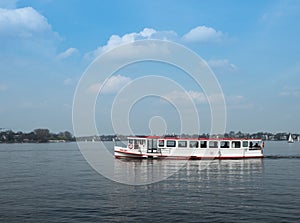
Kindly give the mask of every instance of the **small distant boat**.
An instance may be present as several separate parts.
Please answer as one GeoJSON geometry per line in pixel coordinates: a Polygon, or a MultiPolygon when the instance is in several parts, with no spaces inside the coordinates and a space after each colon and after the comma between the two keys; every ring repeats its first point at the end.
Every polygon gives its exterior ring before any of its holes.
{"type": "Polygon", "coordinates": [[[288,143],[293,143],[294,142],[293,138],[291,134],[289,134],[288,143]]]}

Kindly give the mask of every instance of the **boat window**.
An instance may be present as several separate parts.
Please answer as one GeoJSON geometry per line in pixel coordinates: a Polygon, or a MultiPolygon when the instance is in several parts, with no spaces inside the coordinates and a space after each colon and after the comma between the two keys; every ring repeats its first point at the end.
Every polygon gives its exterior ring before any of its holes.
{"type": "Polygon", "coordinates": [[[129,144],[133,144],[133,139],[129,139],[128,142],[129,144]]]}
{"type": "Polygon", "coordinates": [[[148,141],[147,145],[147,149],[152,149],[152,140],[150,139],[146,140],[148,141]]]}
{"type": "Polygon", "coordinates": [[[251,142],[250,142],[251,147],[258,148],[262,145],[259,144],[262,144],[258,141],[255,141],[251,142]],[[252,146],[251,144],[252,143],[252,146]]]}
{"type": "Polygon", "coordinates": [[[145,145],[146,141],[146,140],[141,139],[137,139],[136,142],[136,144],[143,145],[145,145]]]}
{"type": "Polygon", "coordinates": [[[187,147],[187,141],[178,141],[178,147],[187,147]]]}
{"type": "Polygon", "coordinates": [[[164,140],[159,140],[159,147],[164,147],[164,140]]]}
{"type": "Polygon", "coordinates": [[[223,148],[229,148],[229,141],[221,141],[220,143],[220,147],[223,148]]]}
{"type": "Polygon", "coordinates": [[[197,142],[199,141],[190,141],[189,143],[189,147],[192,148],[198,148],[199,143],[197,142]]]}
{"type": "Polygon", "coordinates": [[[153,139],[152,149],[153,147],[153,149],[157,149],[157,139],[153,139]]]}
{"type": "Polygon", "coordinates": [[[200,141],[200,148],[207,148],[207,141],[200,141]]]}
{"type": "Polygon", "coordinates": [[[241,148],[241,142],[239,141],[232,141],[232,148],[241,148]]]}
{"type": "Polygon", "coordinates": [[[242,146],[244,147],[248,147],[248,141],[243,141],[242,146]]]}
{"type": "Polygon", "coordinates": [[[209,141],[209,148],[218,148],[218,141],[209,141]]]}
{"type": "Polygon", "coordinates": [[[134,149],[138,149],[139,145],[138,146],[139,140],[137,139],[135,139],[133,140],[134,144],[134,149]]]}
{"type": "Polygon", "coordinates": [[[148,140],[147,149],[157,149],[157,139],[148,139],[147,142],[148,140]]]}
{"type": "Polygon", "coordinates": [[[176,147],[176,141],[174,140],[167,140],[166,145],[168,147],[176,147]]]}

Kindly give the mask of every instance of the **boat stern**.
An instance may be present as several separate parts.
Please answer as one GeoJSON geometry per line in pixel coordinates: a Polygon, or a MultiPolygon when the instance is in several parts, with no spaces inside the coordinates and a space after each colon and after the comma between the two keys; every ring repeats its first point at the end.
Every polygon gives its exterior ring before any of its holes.
{"type": "MultiPolygon", "coordinates": [[[[116,146],[114,148],[114,154],[115,158],[144,158],[144,156],[140,151],[133,149],[124,147],[116,146]]],[[[145,158],[147,157],[146,155],[145,158]]]]}

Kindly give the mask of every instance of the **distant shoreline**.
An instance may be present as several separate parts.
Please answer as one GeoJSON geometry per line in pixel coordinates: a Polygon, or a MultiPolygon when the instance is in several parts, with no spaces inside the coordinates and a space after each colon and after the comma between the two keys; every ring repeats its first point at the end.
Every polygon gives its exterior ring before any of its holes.
{"type": "MultiPolygon", "coordinates": [[[[21,132],[22,131],[15,132],[11,130],[5,130],[1,129],[0,132],[0,143],[58,143],[73,142],[77,141],[81,142],[106,141],[113,141],[114,139],[121,140],[126,140],[129,135],[122,135],[112,134],[95,136],[85,136],[77,137],[73,136],[70,132],[66,131],[57,133],[52,133],[47,129],[36,129],[31,132],[27,133],[21,132]]],[[[191,138],[257,138],[262,139],[266,141],[287,141],[290,133],[285,132],[283,133],[273,133],[263,132],[251,133],[246,133],[230,131],[229,133],[221,134],[217,135],[201,134],[200,135],[196,134],[181,134],[180,137],[191,138]]],[[[294,140],[299,142],[300,138],[300,134],[296,133],[291,133],[294,140]]]]}
{"type": "Polygon", "coordinates": [[[27,133],[21,132],[22,131],[15,132],[11,130],[3,130],[3,128],[1,132],[0,130],[0,143],[43,143],[64,142],[70,142],[75,141],[75,138],[70,132],[66,131],[58,133],[52,133],[47,129],[36,129],[31,132],[27,133]]]}

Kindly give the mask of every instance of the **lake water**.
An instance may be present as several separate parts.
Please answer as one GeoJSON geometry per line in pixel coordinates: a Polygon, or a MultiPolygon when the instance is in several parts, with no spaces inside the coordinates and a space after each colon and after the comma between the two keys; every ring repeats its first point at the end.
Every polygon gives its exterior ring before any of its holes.
{"type": "MultiPolygon", "coordinates": [[[[105,178],[92,169],[82,156],[76,143],[30,144],[0,144],[0,222],[163,222],[284,222],[300,222],[300,142],[289,144],[285,142],[265,142],[265,159],[233,160],[211,161],[206,168],[200,168],[204,161],[198,160],[188,161],[185,166],[168,178],[159,182],[142,186],[131,186],[117,183],[105,178]]],[[[145,166],[149,161],[139,161],[145,166]]]]}

